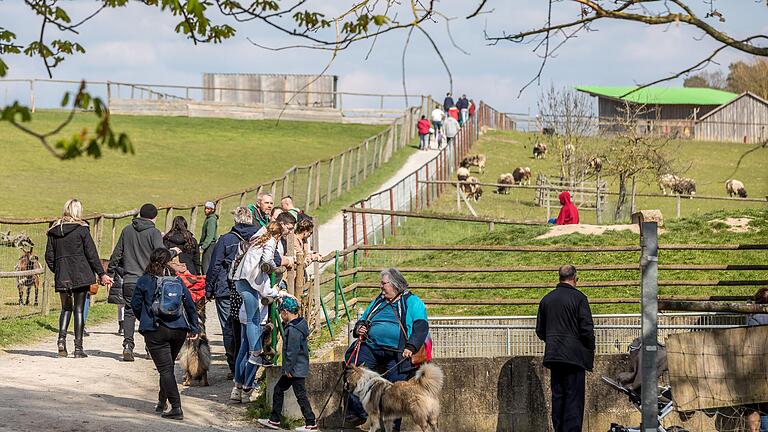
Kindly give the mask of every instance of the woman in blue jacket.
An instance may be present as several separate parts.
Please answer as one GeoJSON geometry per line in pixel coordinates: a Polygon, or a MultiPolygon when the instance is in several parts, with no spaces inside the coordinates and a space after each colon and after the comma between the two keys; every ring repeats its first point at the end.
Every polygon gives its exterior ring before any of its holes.
{"type": "Polygon", "coordinates": [[[156,317],[152,310],[152,306],[158,286],[158,278],[176,275],[168,265],[173,255],[167,248],[157,248],[150,254],[150,261],[144,273],[137,281],[134,293],[131,300],[131,306],[139,322],[139,332],[143,335],[147,349],[160,375],[160,386],[158,403],[154,411],[166,418],[183,420],[180,397],[174,374],[174,363],[188,335],[193,340],[198,337],[198,318],[195,305],[190,293],[179,277],[177,278],[182,294],[183,307],[180,316],[174,319],[156,317]],[[172,409],[164,413],[169,401],[172,409]]]}

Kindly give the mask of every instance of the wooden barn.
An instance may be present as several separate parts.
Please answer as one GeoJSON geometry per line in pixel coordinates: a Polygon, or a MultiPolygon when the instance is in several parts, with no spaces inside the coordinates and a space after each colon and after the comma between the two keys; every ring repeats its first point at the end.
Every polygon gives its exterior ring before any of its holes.
{"type": "Polygon", "coordinates": [[[705,88],[683,88],[649,87],[630,93],[635,87],[578,86],[577,90],[596,96],[598,104],[599,128],[601,132],[617,132],[617,122],[624,117],[627,104],[637,107],[644,106],[643,110],[637,117],[642,120],[643,131],[650,134],[682,138],[694,138],[694,125],[701,118],[721,106],[734,100],[739,95],[729,92],[705,88]]]}
{"type": "Polygon", "coordinates": [[[752,143],[764,142],[768,137],[768,101],[750,92],[744,92],[733,100],[710,111],[695,123],[695,139],[706,141],[718,141],[752,143]]]}

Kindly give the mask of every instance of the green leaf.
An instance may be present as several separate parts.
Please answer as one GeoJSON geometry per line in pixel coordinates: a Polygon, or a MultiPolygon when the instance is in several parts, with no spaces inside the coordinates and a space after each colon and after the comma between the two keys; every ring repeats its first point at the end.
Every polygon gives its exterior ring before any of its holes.
{"type": "Polygon", "coordinates": [[[0,77],[2,77],[6,76],[8,69],[8,67],[6,63],[0,57],[0,77]]]}
{"type": "Polygon", "coordinates": [[[61,107],[66,107],[69,103],[70,93],[68,92],[66,92],[63,97],[61,103],[61,107]]]}

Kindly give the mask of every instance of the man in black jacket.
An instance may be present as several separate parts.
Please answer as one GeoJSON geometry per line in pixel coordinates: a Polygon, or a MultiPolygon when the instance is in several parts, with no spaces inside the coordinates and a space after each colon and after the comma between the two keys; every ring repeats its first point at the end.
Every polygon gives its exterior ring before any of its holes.
{"type": "Polygon", "coordinates": [[[555,432],[576,432],[582,430],[585,390],[585,370],[591,371],[593,367],[595,346],[595,340],[592,316],[587,297],[575,288],[578,280],[575,267],[567,263],[559,269],[559,285],[541,300],[538,311],[536,333],[541,340],[545,341],[544,366],[551,370],[552,409],[552,421],[555,432]]]}
{"type": "MultiPolygon", "coordinates": [[[[136,320],[134,312],[131,308],[132,295],[139,277],[143,275],[148,264],[150,255],[154,249],[164,247],[162,234],[155,226],[155,222],[158,212],[157,208],[152,204],[147,203],[140,208],[139,217],[132,220],[131,224],[123,229],[111,256],[107,273],[114,278],[119,267],[124,270],[123,281],[123,293],[125,304],[123,353],[123,361],[134,361],[133,350],[135,346],[134,340],[135,324],[136,320]]],[[[172,248],[170,253],[174,256],[181,251],[177,248],[172,248]]]]}
{"type": "Polygon", "coordinates": [[[444,112],[448,113],[449,108],[453,107],[455,105],[451,92],[448,92],[444,100],[443,104],[444,112]]]}

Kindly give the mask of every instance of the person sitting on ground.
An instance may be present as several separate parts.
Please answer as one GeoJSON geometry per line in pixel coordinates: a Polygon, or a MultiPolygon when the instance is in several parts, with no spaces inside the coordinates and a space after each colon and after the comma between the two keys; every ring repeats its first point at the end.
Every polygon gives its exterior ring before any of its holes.
{"type": "Polygon", "coordinates": [[[252,211],[253,215],[254,224],[261,228],[266,226],[270,220],[270,213],[274,207],[274,199],[271,193],[263,192],[257,195],[256,205],[249,205],[248,208],[252,211]]]}
{"type": "MultiPolygon", "coordinates": [[[[426,308],[422,300],[408,290],[408,283],[400,272],[392,267],[380,273],[381,294],[371,302],[356,324],[352,334],[358,340],[350,346],[345,355],[345,360],[351,364],[357,365],[364,364],[367,368],[381,372],[387,372],[383,377],[392,382],[405,381],[414,376],[416,369],[410,358],[426,344],[429,328],[426,308]]],[[[359,425],[366,421],[367,415],[359,398],[350,393],[349,400],[349,416],[344,420],[351,425],[359,425]]],[[[394,431],[400,431],[400,418],[394,422],[394,431]]]]}
{"type": "MultiPolygon", "coordinates": [[[[746,421],[749,432],[761,432],[768,429],[768,404],[755,404],[747,406],[746,413],[746,421]]],[[[747,319],[747,326],[751,327],[756,326],[768,325],[768,314],[750,314],[747,319]]],[[[753,295],[753,303],[760,305],[764,305],[768,304],[768,288],[761,288],[753,295]]]]}
{"type": "Polygon", "coordinates": [[[268,419],[258,419],[260,424],[271,429],[280,429],[280,423],[285,391],[292,387],[303,416],[305,420],[305,426],[294,429],[299,432],[318,430],[316,419],[306,392],[305,381],[309,373],[309,354],[307,340],[309,333],[309,327],[307,321],[299,315],[299,305],[297,301],[289,297],[282,300],[278,308],[284,327],[284,336],[282,374],[275,387],[271,414],[268,419]]]}
{"type": "Polygon", "coordinates": [[[555,221],[556,225],[579,224],[579,212],[575,205],[572,203],[570,194],[568,191],[564,191],[559,194],[559,200],[562,206],[558,215],[555,221]]]}
{"type": "Polygon", "coordinates": [[[171,230],[163,237],[163,243],[168,249],[176,247],[182,251],[178,257],[180,262],[184,263],[188,272],[194,275],[201,275],[201,267],[200,256],[198,253],[198,242],[194,237],[193,233],[189,231],[186,219],[182,216],[174,217],[171,230]]]}
{"type": "Polygon", "coordinates": [[[131,308],[139,322],[139,332],[144,338],[147,349],[159,374],[160,388],[155,412],[168,419],[184,420],[180,396],[174,374],[174,363],[187,337],[195,341],[199,335],[197,311],[190,292],[169,265],[173,255],[168,249],[161,247],[152,251],[145,273],[137,280],[134,293],[131,298],[131,308]],[[178,316],[155,316],[155,293],[158,288],[158,281],[171,292],[181,292],[181,301],[182,307],[178,316]],[[165,412],[169,401],[172,409],[165,412]],[[172,276],[176,279],[166,280],[167,276],[172,276]],[[163,278],[162,282],[157,280],[163,278]]]}
{"type": "Polygon", "coordinates": [[[419,150],[426,150],[429,148],[429,144],[431,131],[431,126],[425,115],[422,115],[420,120],[418,121],[417,126],[418,133],[420,137],[419,146],[419,150]]]}
{"type": "Polygon", "coordinates": [[[432,111],[430,115],[435,134],[441,132],[442,124],[445,117],[445,114],[443,110],[441,110],[439,106],[436,106],[434,110],[432,111]]]}
{"type": "Polygon", "coordinates": [[[287,195],[281,199],[280,207],[284,213],[285,212],[289,213],[295,218],[297,218],[299,213],[303,213],[300,209],[295,207],[291,196],[287,195]]]}

